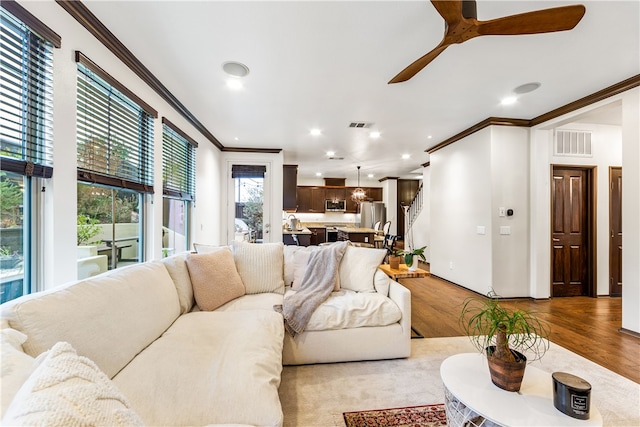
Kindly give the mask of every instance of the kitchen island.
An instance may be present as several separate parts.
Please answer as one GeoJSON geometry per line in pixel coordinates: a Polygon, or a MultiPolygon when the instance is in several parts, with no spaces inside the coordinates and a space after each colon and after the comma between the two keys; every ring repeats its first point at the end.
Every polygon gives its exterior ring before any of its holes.
{"type": "Polygon", "coordinates": [[[310,246],[311,242],[312,231],[306,227],[302,227],[301,229],[296,230],[292,230],[285,228],[283,230],[283,242],[285,245],[289,245],[310,246]]]}
{"type": "Polygon", "coordinates": [[[348,240],[352,242],[374,244],[374,237],[377,231],[371,228],[347,227],[337,227],[338,235],[338,241],[344,241],[348,240]]]}

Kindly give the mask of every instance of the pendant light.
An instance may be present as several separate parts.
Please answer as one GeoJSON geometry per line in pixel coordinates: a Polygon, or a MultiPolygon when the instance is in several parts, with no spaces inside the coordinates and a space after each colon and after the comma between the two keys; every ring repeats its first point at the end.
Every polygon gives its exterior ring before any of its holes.
{"type": "Polygon", "coordinates": [[[366,194],[363,188],[360,187],[360,166],[357,166],[358,172],[358,184],[357,188],[353,191],[351,196],[351,200],[358,204],[362,203],[366,198],[366,194]]]}

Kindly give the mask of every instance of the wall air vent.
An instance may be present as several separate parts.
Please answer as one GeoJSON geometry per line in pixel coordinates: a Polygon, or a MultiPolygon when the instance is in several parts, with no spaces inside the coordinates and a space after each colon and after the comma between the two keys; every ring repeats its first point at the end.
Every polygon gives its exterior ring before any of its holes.
{"type": "Polygon", "coordinates": [[[592,157],[592,131],[556,130],[555,135],[554,154],[558,156],[588,157],[592,157]]]}
{"type": "Polygon", "coordinates": [[[349,128],[370,128],[373,124],[374,123],[358,122],[352,122],[349,124],[349,128]]]}

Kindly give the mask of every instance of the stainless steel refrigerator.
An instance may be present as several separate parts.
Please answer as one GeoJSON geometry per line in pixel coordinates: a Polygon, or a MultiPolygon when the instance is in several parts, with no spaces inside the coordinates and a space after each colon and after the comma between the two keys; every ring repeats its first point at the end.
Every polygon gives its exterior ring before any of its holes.
{"type": "Polygon", "coordinates": [[[377,221],[381,222],[380,228],[386,220],[386,210],[384,202],[377,201],[379,202],[362,202],[360,209],[360,227],[367,228],[372,228],[377,221]]]}

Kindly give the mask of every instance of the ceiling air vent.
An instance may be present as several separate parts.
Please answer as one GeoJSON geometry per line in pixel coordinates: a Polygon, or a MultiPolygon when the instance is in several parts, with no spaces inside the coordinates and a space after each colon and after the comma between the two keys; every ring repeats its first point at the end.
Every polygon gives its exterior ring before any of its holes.
{"type": "Polygon", "coordinates": [[[349,124],[349,128],[370,128],[373,124],[374,123],[358,122],[352,122],[349,124]]]}
{"type": "Polygon", "coordinates": [[[554,149],[554,154],[560,156],[588,157],[592,157],[592,131],[561,130],[556,130],[554,149]]]}
{"type": "Polygon", "coordinates": [[[332,160],[344,160],[344,157],[330,157],[327,159],[332,160]]]}

